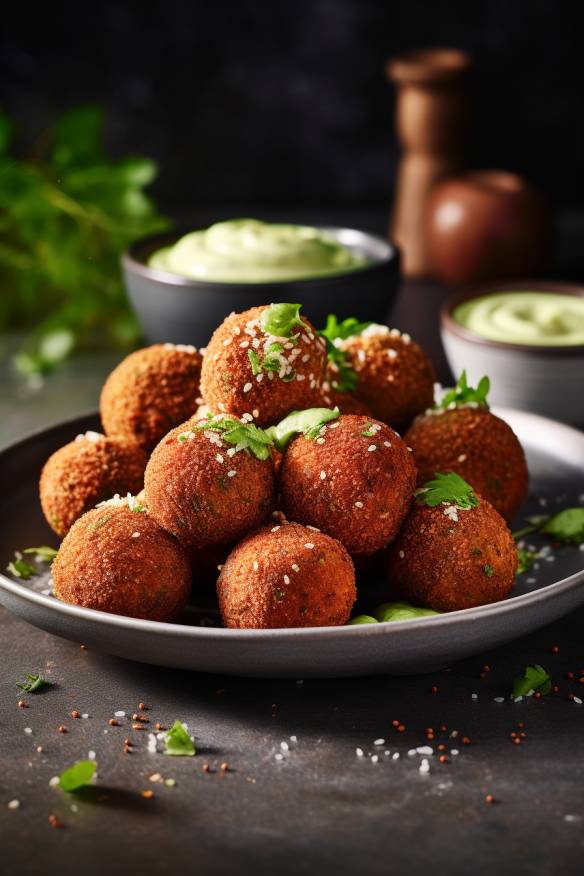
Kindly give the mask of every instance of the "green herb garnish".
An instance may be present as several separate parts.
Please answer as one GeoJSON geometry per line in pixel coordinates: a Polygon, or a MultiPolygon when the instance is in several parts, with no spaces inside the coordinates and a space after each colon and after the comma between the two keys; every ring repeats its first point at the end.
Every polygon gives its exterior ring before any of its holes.
{"type": "Polygon", "coordinates": [[[347,625],[375,624],[378,623],[377,619],[369,615],[362,614],[350,619],[347,623],[347,625]]]}
{"type": "Polygon", "coordinates": [[[529,525],[513,533],[513,537],[517,540],[527,535],[538,532],[549,536],[558,541],[566,543],[579,545],[584,543],[584,507],[576,507],[563,510],[553,515],[537,515],[526,518],[529,525]]]}
{"type": "Polygon", "coordinates": [[[490,379],[486,375],[481,378],[476,388],[468,387],[466,371],[463,370],[454,389],[445,394],[441,401],[435,406],[439,408],[447,409],[451,406],[462,406],[473,402],[484,407],[488,407],[487,397],[490,387],[490,379]]]}
{"type": "Polygon", "coordinates": [[[254,350],[248,349],[248,357],[252,368],[252,372],[255,377],[262,371],[262,365],[257,354],[254,350]]]}
{"type": "Polygon", "coordinates": [[[166,734],[165,739],[165,747],[164,754],[172,756],[195,756],[196,750],[193,741],[181,722],[176,720],[166,734]]]}
{"type": "Polygon", "coordinates": [[[518,566],[516,574],[523,574],[531,570],[537,556],[537,553],[531,550],[523,548],[517,548],[518,566]]]}
{"type": "Polygon", "coordinates": [[[24,554],[34,554],[37,561],[45,563],[51,563],[57,555],[58,550],[48,546],[41,546],[39,547],[33,547],[22,550],[24,554]]]}
{"type": "Polygon", "coordinates": [[[273,304],[262,312],[260,319],[260,324],[263,331],[267,334],[279,337],[289,337],[293,329],[297,326],[305,328],[305,324],[300,318],[300,313],[301,305],[289,303],[279,303],[273,304]]]}
{"type": "Polygon", "coordinates": [[[33,693],[42,688],[51,684],[44,677],[37,675],[27,674],[26,681],[17,683],[16,686],[28,693],[33,693]]]}
{"type": "MultiPolygon", "coordinates": [[[[233,417],[218,415],[207,414],[207,421],[192,428],[192,432],[206,431],[210,430],[220,433],[223,440],[236,446],[236,451],[245,450],[261,460],[267,460],[270,456],[270,449],[274,444],[268,430],[264,430],[251,423],[244,423],[233,417]]],[[[178,440],[189,440],[182,434],[178,440]]]]}
{"type": "Polygon", "coordinates": [[[483,567],[483,570],[486,576],[489,578],[493,577],[494,573],[493,567],[489,564],[485,564],[483,567]]]}
{"type": "Polygon", "coordinates": [[[106,343],[129,349],[140,337],[138,325],[125,297],[120,268],[120,255],[133,241],[168,227],[143,190],[156,178],[156,165],[151,160],[137,156],[112,160],[102,146],[103,109],[88,105],[62,114],[51,128],[37,136],[25,159],[10,153],[13,125],[8,116],[0,112],[0,213],[2,217],[0,268],[4,293],[0,301],[0,329],[27,328],[30,332],[14,363],[27,376],[52,369],[77,347],[106,343]]]}
{"type": "Polygon", "coordinates": [[[367,322],[360,322],[355,318],[348,318],[340,323],[334,314],[328,314],[326,327],[317,333],[325,339],[327,358],[334,371],[338,372],[338,377],[335,381],[335,389],[341,392],[355,391],[358,381],[357,375],[350,363],[349,357],[346,352],[338,348],[334,342],[338,340],[344,340],[352,336],[361,334],[371,323],[367,322]]]}
{"type": "Polygon", "coordinates": [[[413,620],[422,617],[438,615],[440,613],[430,609],[417,607],[403,601],[383,603],[375,608],[372,615],[359,615],[351,619],[347,624],[354,625],[365,624],[383,622],[381,623],[413,620]]]}
{"type": "Polygon", "coordinates": [[[361,432],[361,435],[365,437],[374,437],[377,431],[373,428],[374,424],[372,423],[367,423],[366,426],[365,430],[361,432]]]}
{"type": "Polygon", "coordinates": [[[107,514],[102,516],[95,521],[91,522],[87,527],[87,532],[94,532],[100,529],[106,525],[110,521],[114,515],[110,514],[107,514]]]}
{"type": "Polygon", "coordinates": [[[541,665],[535,664],[536,665],[526,667],[523,676],[515,679],[513,687],[513,697],[515,698],[532,695],[533,693],[538,692],[542,695],[548,695],[552,688],[551,677],[541,665]]]}
{"type": "Polygon", "coordinates": [[[26,580],[38,574],[38,570],[32,565],[21,559],[17,559],[9,563],[6,568],[8,572],[9,572],[16,577],[26,580]]]}
{"type": "Polygon", "coordinates": [[[313,440],[317,438],[323,426],[327,423],[339,417],[341,412],[337,409],[321,408],[312,408],[301,411],[294,411],[285,418],[278,424],[266,430],[278,450],[283,452],[292,438],[299,434],[303,434],[306,438],[313,440]]]}
{"type": "Polygon", "coordinates": [[[95,775],[97,768],[97,763],[92,760],[83,760],[76,763],[61,774],[59,780],[59,785],[61,789],[67,792],[73,792],[89,784],[95,775]]]}
{"type": "Polygon", "coordinates": [[[454,472],[448,473],[436,473],[435,479],[428,482],[421,488],[415,494],[418,501],[430,507],[435,507],[443,503],[456,505],[460,510],[467,510],[479,505],[479,501],[473,489],[464,479],[454,472]]]}

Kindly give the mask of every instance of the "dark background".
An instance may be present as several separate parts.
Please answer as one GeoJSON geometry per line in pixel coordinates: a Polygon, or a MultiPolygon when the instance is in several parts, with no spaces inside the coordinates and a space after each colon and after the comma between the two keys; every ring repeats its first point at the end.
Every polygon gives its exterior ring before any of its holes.
{"type": "Polygon", "coordinates": [[[87,102],[103,103],[108,113],[106,140],[114,154],[141,152],[159,160],[162,173],[154,189],[164,209],[210,205],[390,205],[397,152],[392,126],[393,93],[384,76],[384,60],[407,48],[447,45],[471,50],[477,64],[468,90],[472,96],[467,155],[470,166],[496,166],[520,172],[540,186],[555,205],[577,206],[584,193],[582,6],[537,0],[456,0],[446,3],[423,0],[296,0],[292,2],[167,2],[15,4],[4,14],[0,50],[2,104],[19,122],[19,146],[30,142],[61,110],[87,102]]]}

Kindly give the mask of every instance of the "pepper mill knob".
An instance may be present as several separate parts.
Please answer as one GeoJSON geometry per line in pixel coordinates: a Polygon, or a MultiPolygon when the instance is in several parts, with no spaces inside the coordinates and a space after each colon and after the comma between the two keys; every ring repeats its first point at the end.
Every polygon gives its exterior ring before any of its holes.
{"type": "Polygon", "coordinates": [[[445,177],[457,173],[461,168],[465,101],[463,81],[472,60],[467,53],[454,49],[440,49],[436,48],[409,52],[400,55],[388,62],[386,70],[389,79],[397,87],[396,110],[396,126],[398,139],[403,150],[397,173],[395,201],[389,235],[402,249],[405,276],[427,276],[430,272],[427,245],[424,232],[426,203],[433,186],[445,177]]]}

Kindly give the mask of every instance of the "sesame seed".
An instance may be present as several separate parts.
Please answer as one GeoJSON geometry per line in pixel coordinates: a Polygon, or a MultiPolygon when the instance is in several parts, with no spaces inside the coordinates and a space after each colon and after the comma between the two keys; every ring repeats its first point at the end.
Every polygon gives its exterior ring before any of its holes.
{"type": "Polygon", "coordinates": [[[96,756],[96,752],[94,750],[90,750],[88,753],[88,758],[91,760],[95,760],[96,756]]]}
{"type": "Polygon", "coordinates": [[[282,741],[280,744],[280,746],[281,750],[286,752],[289,751],[289,746],[287,742],[286,741],[282,741]]]}
{"type": "Polygon", "coordinates": [[[239,346],[241,349],[245,349],[249,347],[249,341],[245,340],[239,344],[239,346]]]}
{"type": "Polygon", "coordinates": [[[385,743],[385,739],[381,738],[375,739],[373,744],[376,746],[383,746],[385,743]]]}
{"type": "Polygon", "coordinates": [[[236,471],[234,470],[230,470],[228,473],[228,477],[232,478],[233,477],[236,475],[236,471]]]}
{"type": "Polygon", "coordinates": [[[377,448],[378,447],[374,444],[370,444],[368,448],[368,452],[372,452],[376,450],[377,448]]]}
{"type": "Polygon", "coordinates": [[[256,571],[258,570],[259,566],[259,564],[257,560],[254,560],[252,566],[253,570],[256,571]]]}
{"type": "Polygon", "coordinates": [[[227,450],[227,456],[231,458],[235,455],[237,449],[232,447],[227,450]]]}
{"type": "Polygon", "coordinates": [[[379,760],[379,756],[376,754],[375,754],[371,756],[371,762],[373,763],[377,763],[379,760]]]}
{"type": "Polygon", "coordinates": [[[119,710],[114,712],[115,717],[125,717],[126,713],[122,710],[119,710]]]}
{"type": "Polygon", "coordinates": [[[405,556],[405,554],[403,550],[400,550],[399,552],[399,556],[402,560],[405,556]]]}
{"type": "Polygon", "coordinates": [[[395,760],[399,759],[400,757],[400,756],[399,752],[395,752],[392,756],[392,759],[395,760]]]}
{"type": "Polygon", "coordinates": [[[255,408],[252,412],[252,416],[257,419],[259,416],[259,409],[255,408]]]}
{"type": "Polygon", "coordinates": [[[429,761],[425,758],[423,758],[419,767],[419,772],[422,774],[428,774],[430,771],[430,766],[429,761]]]}
{"type": "Polygon", "coordinates": [[[12,799],[7,805],[8,809],[13,810],[17,810],[20,806],[20,801],[16,799],[12,799]]]}
{"type": "Polygon", "coordinates": [[[251,382],[247,382],[244,386],[243,388],[243,392],[245,393],[249,392],[252,388],[252,384],[251,382]]]}
{"type": "Polygon", "coordinates": [[[358,746],[355,750],[356,756],[361,758],[362,757],[364,756],[364,750],[359,747],[358,746]]]}
{"type": "Polygon", "coordinates": [[[364,506],[362,501],[357,501],[353,504],[358,508],[363,508],[364,506]]]}
{"type": "Polygon", "coordinates": [[[314,548],[314,544],[309,542],[309,543],[304,544],[304,548],[308,549],[312,549],[314,548]]]}
{"type": "Polygon", "coordinates": [[[221,464],[225,463],[224,462],[224,458],[221,454],[217,453],[215,458],[217,459],[215,460],[221,464]]]}
{"type": "Polygon", "coordinates": [[[24,733],[28,735],[32,734],[32,728],[28,727],[25,727],[24,729],[24,733]]]}
{"type": "Polygon", "coordinates": [[[290,582],[290,579],[288,575],[286,573],[283,577],[284,582],[287,586],[290,582]]]}
{"type": "Polygon", "coordinates": [[[383,442],[385,447],[390,447],[392,446],[390,441],[385,441],[383,442]]]}
{"type": "Polygon", "coordinates": [[[279,753],[276,753],[275,755],[275,759],[279,761],[283,760],[283,754],[279,753]]]}
{"type": "Polygon", "coordinates": [[[271,531],[272,533],[278,531],[280,529],[280,525],[277,525],[273,527],[272,526],[271,531]]]}
{"type": "Polygon", "coordinates": [[[327,476],[326,471],[322,470],[321,469],[320,475],[320,479],[322,480],[326,479],[327,476]]]}
{"type": "Polygon", "coordinates": [[[291,567],[294,572],[299,572],[300,570],[300,568],[295,562],[291,567]]]}

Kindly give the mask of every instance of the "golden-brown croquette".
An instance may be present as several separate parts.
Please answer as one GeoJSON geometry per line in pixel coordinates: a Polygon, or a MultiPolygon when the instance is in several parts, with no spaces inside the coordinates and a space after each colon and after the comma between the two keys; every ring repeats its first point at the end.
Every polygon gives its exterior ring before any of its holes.
{"type": "Polygon", "coordinates": [[[350,414],[371,416],[371,412],[366,403],[352,392],[338,390],[330,379],[330,375],[327,374],[327,378],[323,382],[321,389],[321,398],[318,406],[333,408],[338,408],[342,414],[350,414]]]}
{"type": "Polygon", "coordinates": [[[391,595],[437,611],[452,611],[495,602],[506,598],[513,587],[517,565],[516,545],[506,523],[489,502],[477,495],[479,502],[478,506],[463,510],[452,504],[440,504],[432,508],[416,501],[396,539],[390,547],[387,556],[387,566],[391,595]]]}
{"type": "Polygon", "coordinates": [[[420,485],[430,479],[437,471],[444,472],[453,471],[460,475],[479,493],[488,500],[506,520],[510,520],[518,510],[527,493],[528,485],[528,472],[524,452],[518,439],[509,425],[493,414],[486,407],[466,406],[443,411],[436,409],[417,419],[404,437],[407,444],[412,447],[420,485]]]}
{"type": "Polygon", "coordinates": [[[280,475],[280,482],[283,507],[289,519],[315,526],[342,542],[352,555],[368,555],[385,547],[395,536],[410,507],[415,487],[416,473],[411,453],[396,432],[386,424],[363,416],[343,415],[323,426],[316,438],[300,436],[292,441],[285,453],[280,475]]]}
{"type": "Polygon", "coordinates": [[[100,399],[100,412],[105,433],[135,441],[149,452],[169,430],[188,419],[196,410],[201,401],[199,385],[202,357],[194,346],[167,344],[154,345],[131,353],[110,374],[103,387],[100,399]]]}
{"type": "Polygon", "coordinates": [[[252,416],[257,425],[264,427],[276,423],[292,411],[313,407],[318,404],[325,361],[325,344],[308,320],[302,316],[300,325],[295,325],[287,336],[273,335],[262,328],[261,315],[271,308],[264,306],[253,308],[242,313],[234,313],[227,317],[214,333],[208,345],[203,362],[201,381],[201,391],[206,403],[211,409],[241,417],[246,413],[252,416]]]}
{"type": "Polygon", "coordinates": [[[156,447],[146,468],[145,479],[146,504],[153,518],[164,528],[176,536],[190,554],[202,548],[234,541],[261,524],[272,509],[275,489],[274,467],[271,458],[263,460],[257,458],[246,449],[239,449],[223,440],[220,433],[205,428],[191,420],[171,431],[156,447]]]}
{"type": "Polygon", "coordinates": [[[420,346],[411,339],[409,335],[381,325],[372,324],[359,335],[352,336],[340,343],[340,348],[347,354],[351,366],[357,374],[358,382],[355,394],[366,403],[373,416],[401,432],[410,424],[414,417],[428,408],[433,402],[435,375],[432,363],[420,346]]]}
{"type": "Polygon", "coordinates": [[[356,597],[354,568],[350,556],[339,542],[316,530],[294,523],[268,526],[253,533],[236,546],[226,560],[217,583],[218,598],[224,626],[234,628],[281,628],[342,625],[348,620],[356,597]]]}
{"type": "Polygon", "coordinates": [[[115,494],[137,493],[142,489],[147,458],[145,453],[136,445],[121,439],[108,437],[96,432],[89,431],[64,446],[51,455],[42,470],[40,481],[40,501],[45,518],[53,530],[60,536],[64,536],[79,517],[98,503],[111,497],[115,494]]]}
{"type": "Polygon", "coordinates": [[[190,590],[190,567],[184,550],[175,538],[160,527],[145,510],[131,510],[141,508],[130,500],[130,505],[124,500],[109,502],[84,514],[73,526],[63,541],[52,568],[55,595],[62,601],[92,609],[133,617],[159,621],[171,621],[186,603],[190,590]]]}

